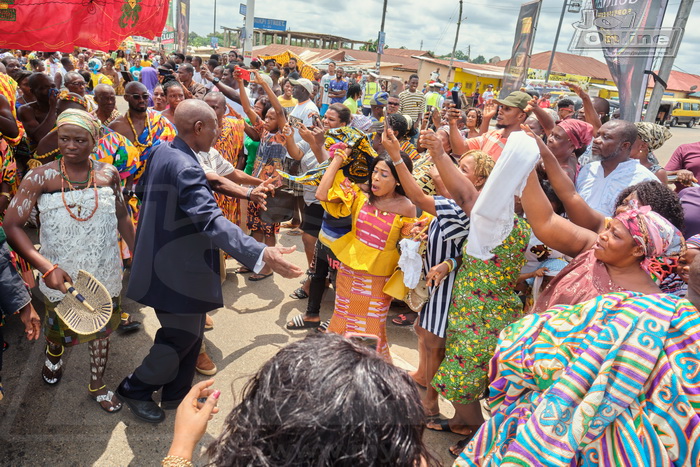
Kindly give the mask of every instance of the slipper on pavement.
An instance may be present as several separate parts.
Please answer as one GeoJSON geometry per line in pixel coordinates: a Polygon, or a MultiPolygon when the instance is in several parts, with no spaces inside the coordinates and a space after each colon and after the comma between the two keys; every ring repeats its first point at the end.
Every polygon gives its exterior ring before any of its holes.
{"type": "Polygon", "coordinates": [[[255,274],[249,277],[248,280],[253,282],[258,281],[260,281],[272,276],[274,274],[271,272],[268,274],[255,274]]]}

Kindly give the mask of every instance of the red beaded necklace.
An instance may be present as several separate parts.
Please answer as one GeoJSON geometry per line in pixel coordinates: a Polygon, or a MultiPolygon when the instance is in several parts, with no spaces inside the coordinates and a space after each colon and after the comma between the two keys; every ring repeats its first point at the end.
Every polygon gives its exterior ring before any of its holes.
{"type": "Polygon", "coordinates": [[[87,217],[80,217],[81,206],[78,206],[78,215],[74,214],[71,210],[71,208],[66,201],[65,194],[65,182],[67,181],[70,191],[76,190],[76,189],[68,178],[67,172],[65,168],[64,159],[61,159],[59,163],[61,172],[61,192],[63,205],[68,212],[71,218],[75,219],[77,221],[82,222],[87,221],[93,217],[99,206],[98,192],[97,190],[96,177],[94,177],[94,161],[90,160],[91,165],[90,165],[88,178],[86,188],[93,184],[95,207],[87,217]]]}

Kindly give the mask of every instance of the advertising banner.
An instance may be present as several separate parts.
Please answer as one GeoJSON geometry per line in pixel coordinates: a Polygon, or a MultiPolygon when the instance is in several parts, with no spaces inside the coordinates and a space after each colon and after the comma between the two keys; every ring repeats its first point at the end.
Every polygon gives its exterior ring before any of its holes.
{"type": "Polygon", "coordinates": [[[178,0],[177,19],[177,50],[181,53],[186,54],[189,36],[189,24],[190,4],[190,0],[178,0]]]}
{"type": "Polygon", "coordinates": [[[528,74],[528,68],[541,6],[541,0],[534,1],[522,4],[516,27],[515,35],[511,58],[506,64],[503,82],[503,87],[499,97],[504,98],[512,92],[520,89],[524,84],[528,74]]]}

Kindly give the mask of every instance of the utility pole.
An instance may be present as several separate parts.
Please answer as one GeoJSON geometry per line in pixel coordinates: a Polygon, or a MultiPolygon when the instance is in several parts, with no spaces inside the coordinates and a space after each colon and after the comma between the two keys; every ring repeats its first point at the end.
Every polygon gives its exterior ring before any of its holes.
{"type": "Polygon", "coordinates": [[[457,28],[454,42],[447,75],[446,82],[449,87],[449,82],[452,74],[454,57],[458,41],[460,28],[462,19],[462,14],[463,0],[459,0],[459,13],[458,17],[457,28]]]}
{"type": "Polygon", "coordinates": [[[214,19],[213,30],[213,34],[216,34],[216,16],[217,4],[217,0],[214,0],[214,19]]]}
{"type": "Polygon", "coordinates": [[[545,76],[545,85],[548,83],[553,63],[554,58],[556,51],[559,37],[565,12],[567,7],[567,0],[564,0],[563,3],[561,14],[556,33],[553,48],[551,52],[550,57],[549,64],[545,76]]]}
{"type": "Polygon", "coordinates": [[[381,56],[383,54],[384,42],[384,30],[385,22],[387,7],[388,0],[384,0],[383,4],[383,8],[381,24],[380,31],[378,36],[377,45],[377,58],[375,66],[375,73],[380,74],[381,56]]]}
{"type": "MultiPolygon", "coordinates": [[[[648,104],[644,121],[654,123],[656,119],[664,91],[663,85],[656,79],[655,84],[648,104]]],[[[674,22],[673,29],[678,32],[679,36],[677,39],[680,42],[683,36],[687,20],[693,4],[693,0],[681,0],[678,12],[674,22]]],[[[659,68],[658,77],[667,83],[676,56],[667,55],[663,59],[659,68]]]]}
{"type": "Polygon", "coordinates": [[[420,50],[422,51],[423,44],[423,40],[421,40],[420,45],[419,51],[420,50]]]}
{"type": "Polygon", "coordinates": [[[246,66],[250,66],[252,59],[252,54],[254,31],[255,0],[247,0],[245,22],[245,32],[243,52],[244,52],[244,61],[246,66]]]}

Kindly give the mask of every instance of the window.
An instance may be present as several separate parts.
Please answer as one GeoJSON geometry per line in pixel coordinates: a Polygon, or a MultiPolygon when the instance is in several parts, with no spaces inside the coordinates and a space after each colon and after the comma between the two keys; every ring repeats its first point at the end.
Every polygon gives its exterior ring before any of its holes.
{"type": "Polygon", "coordinates": [[[692,110],[695,111],[700,111],[700,103],[693,103],[692,106],[692,110]]]}
{"type": "Polygon", "coordinates": [[[685,111],[689,111],[690,109],[690,103],[683,103],[683,110],[685,111]]]}

